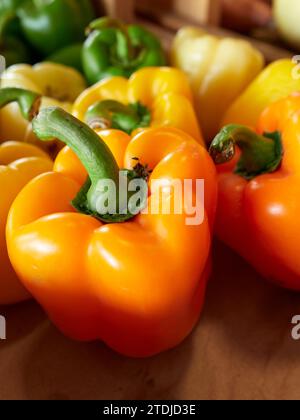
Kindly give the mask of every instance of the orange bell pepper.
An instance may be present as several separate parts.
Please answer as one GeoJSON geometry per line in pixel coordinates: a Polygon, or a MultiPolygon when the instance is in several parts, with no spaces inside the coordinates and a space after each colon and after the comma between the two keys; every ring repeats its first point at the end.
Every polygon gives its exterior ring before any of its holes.
{"type": "Polygon", "coordinates": [[[225,127],[215,139],[211,147],[211,153],[217,163],[222,163],[233,160],[219,167],[219,204],[217,214],[216,232],[219,238],[231,247],[254,266],[256,270],[268,279],[288,289],[300,290],[300,261],[298,253],[298,240],[300,229],[300,171],[299,167],[300,151],[300,94],[294,94],[269,106],[262,114],[255,132],[243,126],[233,125],[225,127]],[[235,143],[240,149],[235,153],[235,143]]]}
{"type": "Polygon", "coordinates": [[[0,178],[1,190],[0,213],[0,305],[13,304],[27,299],[29,295],[19,281],[11,265],[8,257],[5,236],[5,230],[8,213],[11,205],[16,196],[29,181],[40,174],[51,170],[53,166],[53,162],[48,157],[45,152],[33,145],[20,142],[10,141],[0,144],[0,178]]]}
{"type": "Polygon", "coordinates": [[[114,128],[122,130],[130,134],[139,128],[148,127],[171,126],[181,129],[197,140],[200,144],[204,144],[202,135],[192,103],[193,99],[192,92],[186,75],[179,70],[173,68],[159,67],[154,68],[148,67],[139,70],[128,79],[121,77],[114,77],[106,79],[85,90],[76,100],[73,107],[73,115],[82,121],[86,122],[93,128],[114,128]]]}
{"type": "MultiPolygon", "coordinates": [[[[211,227],[214,217],[216,201],[216,175],[214,166],[206,150],[188,135],[179,130],[167,127],[147,129],[131,138],[125,133],[113,130],[103,134],[106,143],[89,127],[59,108],[43,109],[33,123],[34,132],[42,139],[47,140],[56,137],[68,144],[72,150],[66,149],[59,155],[55,168],[60,170],[40,176],[27,185],[19,195],[12,206],[7,227],[7,238],[10,257],[13,265],[24,285],[42,305],[58,328],[73,339],[90,340],[101,339],[116,351],[129,356],[146,357],[174,347],[188,335],[195,325],[201,312],[210,266],[211,227]],[[107,214],[101,213],[95,204],[103,192],[97,186],[102,177],[112,180],[121,188],[116,178],[120,166],[131,169],[126,175],[136,173],[136,177],[157,181],[163,188],[165,198],[172,201],[175,192],[171,189],[165,190],[173,180],[205,179],[205,205],[201,201],[201,207],[204,212],[203,223],[190,226],[186,225],[186,214],[166,214],[160,209],[156,214],[143,212],[122,216],[119,211],[107,214]],[[88,182],[81,188],[88,171],[88,182]]],[[[150,190],[149,196],[144,196],[149,207],[159,201],[160,193],[156,190],[150,190]]],[[[191,192],[195,196],[194,184],[191,192]]]]}

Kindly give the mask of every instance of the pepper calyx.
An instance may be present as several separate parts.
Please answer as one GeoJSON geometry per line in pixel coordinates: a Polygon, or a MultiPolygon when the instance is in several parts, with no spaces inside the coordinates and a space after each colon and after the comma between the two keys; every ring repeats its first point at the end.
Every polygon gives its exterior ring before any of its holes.
{"type": "Polygon", "coordinates": [[[136,129],[149,126],[151,122],[151,113],[149,109],[140,102],[133,103],[126,105],[114,100],[105,100],[103,101],[99,101],[89,107],[85,115],[85,121],[92,129],[107,129],[109,128],[118,129],[130,135],[136,129]]]}

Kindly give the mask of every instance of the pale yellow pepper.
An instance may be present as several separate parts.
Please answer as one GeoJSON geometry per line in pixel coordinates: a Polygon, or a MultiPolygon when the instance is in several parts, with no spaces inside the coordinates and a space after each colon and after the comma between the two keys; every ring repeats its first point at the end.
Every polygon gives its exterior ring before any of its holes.
{"type": "MultiPolygon", "coordinates": [[[[78,96],[86,87],[86,82],[79,72],[71,68],[58,64],[45,62],[32,66],[25,64],[18,64],[10,67],[1,75],[1,88],[10,87],[14,87],[26,89],[43,95],[42,103],[42,107],[51,106],[59,106],[67,111],[71,111],[73,103],[78,96]]],[[[31,125],[21,115],[18,105],[13,103],[0,110],[0,143],[12,139],[18,141],[24,141],[35,142],[36,140],[31,130],[31,125]]]]}
{"type": "Polygon", "coordinates": [[[230,38],[221,38],[211,35],[200,29],[192,27],[184,27],[177,33],[172,47],[171,58],[172,64],[185,72],[189,77],[193,90],[197,112],[206,140],[210,142],[218,132],[221,120],[227,109],[259,73],[262,69],[264,65],[264,59],[261,53],[245,40],[230,38]]]}
{"type": "Polygon", "coordinates": [[[221,124],[225,125],[233,123],[246,125],[254,127],[257,123],[259,117],[264,109],[273,103],[288,96],[292,93],[300,91],[300,76],[299,65],[290,59],[282,59],[271,64],[263,71],[234,103],[228,110],[221,124]]]}
{"type": "Polygon", "coordinates": [[[300,48],[300,28],[299,24],[300,8],[300,4],[299,0],[273,0],[273,12],[274,20],[277,29],[280,34],[286,42],[287,42],[298,51],[300,48]]]}

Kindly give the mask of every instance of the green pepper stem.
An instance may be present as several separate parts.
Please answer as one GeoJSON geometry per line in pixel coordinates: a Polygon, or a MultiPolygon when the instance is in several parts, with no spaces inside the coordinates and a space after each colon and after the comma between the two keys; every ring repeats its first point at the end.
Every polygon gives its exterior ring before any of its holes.
{"type": "Polygon", "coordinates": [[[33,122],[33,129],[36,135],[42,140],[47,141],[56,138],[70,147],[77,155],[86,169],[93,184],[102,178],[111,179],[118,182],[119,168],[110,150],[94,131],[74,117],[58,107],[50,107],[42,110],[33,122]]]}
{"type": "Polygon", "coordinates": [[[102,17],[97,19],[96,19],[90,23],[86,29],[86,35],[88,35],[93,31],[95,30],[99,30],[111,28],[119,29],[125,32],[126,28],[125,26],[120,20],[109,17],[102,17]]]}
{"type": "Polygon", "coordinates": [[[137,128],[149,126],[151,121],[151,114],[148,108],[139,103],[125,105],[117,101],[111,100],[98,101],[90,107],[88,109],[85,115],[85,121],[91,128],[95,129],[99,128],[102,129],[113,128],[118,129],[130,134],[137,128]]]}
{"type": "Polygon", "coordinates": [[[17,102],[23,117],[30,122],[36,116],[39,111],[40,106],[41,102],[41,95],[34,92],[28,91],[23,89],[15,88],[4,88],[0,90],[0,108],[1,108],[13,102],[17,102]]]}
{"type": "Polygon", "coordinates": [[[134,54],[134,50],[128,33],[126,25],[119,20],[108,17],[102,17],[91,22],[85,31],[88,36],[92,32],[97,31],[101,31],[107,29],[111,29],[115,30],[117,41],[115,46],[116,52],[117,57],[126,63],[133,59],[134,54]]]}
{"type": "Polygon", "coordinates": [[[129,212],[125,213],[118,209],[120,172],[118,165],[113,155],[110,150],[104,142],[91,128],[63,110],[57,107],[44,108],[33,121],[33,132],[42,140],[47,141],[56,138],[70,147],[76,154],[88,172],[89,178],[73,202],[74,207],[81,212],[95,217],[106,223],[116,223],[128,220],[134,216],[129,212]],[[96,205],[105,193],[99,189],[99,183],[103,180],[112,180],[116,188],[116,193],[114,198],[117,200],[116,205],[116,213],[112,214],[100,214],[96,205]]]}
{"type": "Polygon", "coordinates": [[[234,157],[236,144],[241,150],[242,154],[234,172],[248,180],[250,180],[259,175],[274,172],[281,164],[283,153],[283,149],[280,132],[266,133],[263,135],[259,135],[245,126],[239,125],[228,125],[222,129],[220,133],[214,139],[210,147],[210,154],[216,164],[222,164],[228,162],[234,157]]]}

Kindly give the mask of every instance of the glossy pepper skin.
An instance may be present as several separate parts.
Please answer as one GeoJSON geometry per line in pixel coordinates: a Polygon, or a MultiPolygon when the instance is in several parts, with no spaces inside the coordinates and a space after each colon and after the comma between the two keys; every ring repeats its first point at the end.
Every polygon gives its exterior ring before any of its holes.
{"type": "MultiPolygon", "coordinates": [[[[143,131],[131,138],[123,132],[111,131],[106,134],[106,144],[114,143],[113,152],[119,160],[122,154],[122,167],[133,168],[136,156],[153,170],[151,178],[163,183],[173,179],[205,179],[205,212],[203,224],[187,227],[184,214],[163,215],[160,211],[155,215],[141,213],[125,223],[103,223],[93,217],[76,212],[70,203],[81,187],[80,179],[85,179],[86,172],[78,164],[70,165],[70,153],[60,155],[60,172],[54,172],[40,176],[27,185],[12,206],[7,227],[7,236],[10,258],[24,285],[43,306],[52,320],[66,335],[79,340],[91,340],[100,339],[113,349],[122,354],[137,357],[147,357],[176,346],[188,335],[198,320],[202,307],[209,270],[211,236],[210,231],[213,222],[216,200],[215,168],[205,149],[182,131],[173,128],[163,127],[143,131]],[[118,152],[118,136],[121,150],[118,152]],[[64,158],[67,166],[64,172],[64,158]]],[[[114,168],[118,166],[112,157],[110,150],[93,131],[74,118],[55,108],[41,111],[34,124],[35,130],[41,138],[48,139],[54,134],[65,139],[72,148],[77,135],[81,138],[81,145],[90,141],[94,149],[98,144],[106,157],[103,162],[109,162],[114,168]],[[68,119],[68,132],[62,133],[65,127],[60,121],[68,119]]],[[[98,157],[87,162],[88,153],[83,153],[82,157],[88,167],[94,164],[98,157]]],[[[159,197],[153,191],[148,198],[153,204],[159,197]]]]}
{"type": "Polygon", "coordinates": [[[89,35],[84,44],[82,56],[84,72],[87,79],[90,84],[94,84],[103,79],[110,76],[117,76],[128,77],[140,68],[145,67],[158,66],[162,66],[166,64],[165,56],[158,38],[140,25],[126,25],[116,20],[107,18],[101,18],[91,23],[88,28],[89,35]]]}
{"type": "Polygon", "coordinates": [[[27,299],[29,295],[25,288],[21,285],[10,263],[7,253],[5,234],[5,230],[8,212],[13,201],[17,195],[28,182],[37,176],[52,169],[53,163],[44,151],[33,145],[19,142],[10,141],[0,145],[0,178],[1,190],[0,213],[0,305],[13,304],[27,299]]]}
{"type": "MultiPolygon", "coordinates": [[[[5,235],[5,231],[8,213],[11,205],[17,195],[28,182],[40,174],[52,170],[53,163],[45,152],[33,145],[13,141],[9,141],[4,143],[0,144],[0,181],[1,189],[0,212],[0,305],[10,304],[19,302],[28,298],[29,294],[20,283],[10,263],[8,256],[5,235]]],[[[30,119],[34,116],[35,111],[38,106],[38,96],[30,93],[25,95],[21,92],[15,93],[15,88],[8,91],[0,90],[0,96],[1,106],[6,100],[14,98],[18,101],[24,117],[30,119]]]]}
{"type": "Polygon", "coordinates": [[[288,96],[294,92],[300,91],[299,65],[292,60],[284,59],[275,62],[266,67],[228,109],[222,121],[222,125],[235,124],[241,124],[255,127],[260,116],[264,109],[273,103],[288,96]]]}
{"type": "Polygon", "coordinates": [[[32,47],[45,57],[64,47],[84,40],[84,34],[85,28],[94,17],[94,13],[91,4],[90,0],[52,0],[48,1],[32,0],[27,0],[18,7],[17,12],[24,35],[32,47]]]}
{"type": "MultiPolygon", "coordinates": [[[[85,88],[86,84],[82,76],[76,70],[59,64],[49,63],[40,63],[33,66],[21,64],[10,67],[1,75],[1,88],[14,87],[27,89],[42,95],[42,107],[53,105],[58,105],[67,110],[71,110],[74,101],[77,97],[85,88]]],[[[19,107],[15,104],[11,104],[0,110],[0,143],[9,139],[13,139],[17,141],[25,141],[41,145],[37,139],[32,132],[31,125],[26,119],[22,118],[19,107]]],[[[57,143],[42,144],[43,147],[55,155],[57,151],[57,143]]]]}
{"type": "Polygon", "coordinates": [[[300,176],[299,167],[300,145],[300,95],[296,94],[272,104],[262,113],[257,126],[257,134],[241,126],[229,126],[228,130],[233,137],[222,134],[215,141],[212,146],[211,152],[216,161],[220,162],[225,157],[232,156],[233,148],[232,137],[242,150],[238,153],[233,161],[219,167],[219,198],[217,215],[216,232],[219,238],[231,247],[251,264],[260,273],[268,279],[285,288],[296,290],[300,290],[300,270],[298,246],[298,241],[300,229],[299,219],[300,203],[300,176]],[[244,160],[237,173],[235,173],[235,166],[241,152],[244,160]],[[272,143],[265,137],[258,137],[264,133],[273,133],[272,137],[277,141],[272,143]],[[246,173],[250,173],[249,180],[245,179],[246,173]]]}
{"type": "Polygon", "coordinates": [[[172,126],[180,129],[189,134],[200,143],[204,143],[202,135],[192,103],[192,93],[187,78],[184,73],[177,69],[162,67],[151,67],[141,69],[136,72],[128,79],[121,77],[115,77],[109,78],[98,83],[84,91],[76,100],[73,107],[73,115],[79,119],[99,128],[101,121],[103,128],[115,128],[122,129],[123,122],[118,118],[119,114],[126,114],[126,107],[135,104],[141,104],[145,109],[148,114],[148,119],[141,118],[127,128],[127,132],[142,127],[148,126],[152,127],[165,126],[172,126]],[[98,108],[99,104],[108,110],[112,101],[118,102],[117,107],[109,116],[103,113],[97,117],[98,108]]]}
{"type": "Polygon", "coordinates": [[[183,27],[177,34],[174,40],[171,53],[171,61],[174,66],[184,71],[190,79],[195,99],[195,104],[206,141],[210,143],[219,130],[223,116],[228,108],[261,71],[264,65],[264,60],[262,54],[246,41],[232,38],[221,38],[211,35],[200,29],[192,27],[183,27]]]}

